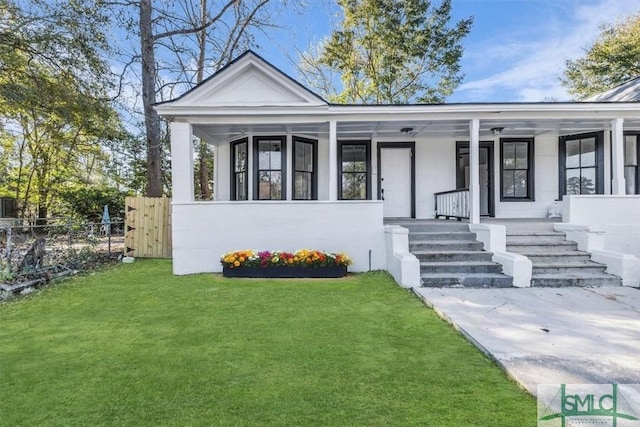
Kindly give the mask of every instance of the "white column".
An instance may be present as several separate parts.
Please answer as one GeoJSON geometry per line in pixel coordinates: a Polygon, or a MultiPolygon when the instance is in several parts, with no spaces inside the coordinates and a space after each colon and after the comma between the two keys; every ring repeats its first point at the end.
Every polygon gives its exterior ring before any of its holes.
{"type": "Polygon", "coordinates": [[[611,194],[623,195],[626,193],[624,171],[624,136],[623,127],[624,119],[620,118],[616,118],[611,121],[612,133],[611,143],[612,149],[612,168],[611,172],[612,180],[611,194]]]}
{"type": "Polygon", "coordinates": [[[213,201],[221,200],[219,198],[219,163],[220,165],[219,158],[219,151],[217,145],[212,146],[212,150],[214,158],[213,183],[213,201]]]}
{"type": "Polygon", "coordinates": [[[328,179],[329,187],[329,201],[335,201],[338,199],[338,171],[337,164],[338,160],[337,133],[337,122],[333,120],[329,122],[329,181],[328,179]]]}
{"type": "Polygon", "coordinates": [[[469,179],[470,183],[469,187],[470,195],[470,213],[469,224],[480,224],[480,197],[479,174],[479,119],[472,119],[469,124],[470,139],[469,150],[469,164],[470,168],[469,173],[469,179]]]}
{"type": "Polygon", "coordinates": [[[286,144],[288,148],[285,154],[286,156],[286,185],[285,194],[286,200],[293,200],[293,188],[295,185],[294,181],[293,160],[293,153],[294,149],[293,144],[293,138],[289,133],[286,137],[286,144]]]}
{"type": "Polygon", "coordinates": [[[194,186],[193,153],[192,128],[190,123],[175,122],[171,122],[171,156],[172,178],[172,202],[190,202],[194,200],[194,186]]]}

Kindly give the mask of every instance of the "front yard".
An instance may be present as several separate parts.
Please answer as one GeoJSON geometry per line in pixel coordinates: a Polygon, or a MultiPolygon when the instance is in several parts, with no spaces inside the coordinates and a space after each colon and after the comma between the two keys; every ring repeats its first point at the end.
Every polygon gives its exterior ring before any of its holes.
{"type": "Polygon", "coordinates": [[[0,305],[0,425],[112,425],[347,426],[409,426],[535,426],[535,400],[506,377],[500,369],[408,292],[396,286],[388,274],[372,273],[331,280],[232,280],[209,274],[172,277],[170,261],[152,260],[121,266],[57,285],[39,295],[0,305]]]}

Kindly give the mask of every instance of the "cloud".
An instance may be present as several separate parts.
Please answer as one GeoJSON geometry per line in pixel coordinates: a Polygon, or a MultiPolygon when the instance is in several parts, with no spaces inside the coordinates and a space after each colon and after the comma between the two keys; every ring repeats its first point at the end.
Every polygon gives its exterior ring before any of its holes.
{"type": "Polygon", "coordinates": [[[595,2],[560,3],[557,8],[547,4],[539,19],[536,26],[515,34],[506,29],[491,41],[483,40],[481,45],[467,46],[474,51],[464,59],[475,73],[471,80],[461,85],[453,96],[456,100],[477,101],[519,101],[523,102],[553,100],[558,101],[569,100],[570,96],[560,83],[559,79],[565,67],[566,60],[580,57],[600,32],[600,25],[614,23],[620,16],[637,13],[640,8],[637,2],[621,0],[599,0],[595,2]],[[478,76],[478,71],[485,75],[478,76]]]}

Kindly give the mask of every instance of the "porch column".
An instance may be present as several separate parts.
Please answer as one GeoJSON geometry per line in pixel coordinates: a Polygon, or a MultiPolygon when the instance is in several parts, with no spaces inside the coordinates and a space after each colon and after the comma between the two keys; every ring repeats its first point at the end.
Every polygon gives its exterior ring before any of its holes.
{"type": "Polygon", "coordinates": [[[469,152],[469,175],[470,213],[469,224],[480,224],[480,197],[479,174],[479,119],[471,119],[469,126],[470,137],[469,152]]]}
{"type": "Polygon", "coordinates": [[[612,135],[611,141],[612,149],[612,169],[611,173],[612,181],[611,194],[618,195],[624,195],[626,192],[624,172],[624,135],[623,128],[624,118],[616,118],[611,121],[612,135]]]}
{"type": "Polygon", "coordinates": [[[172,202],[190,202],[194,200],[194,181],[193,158],[192,125],[188,123],[176,122],[171,122],[171,157],[172,179],[172,202]]]}
{"type": "Polygon", "coordinates": [[[329,121],[329,181],[328,179],[329,187],[329,201],[336,201],[338,197],[338,187],[337,164],[338,160],[337,153],[337,122],[334,120],[329,121]]]}

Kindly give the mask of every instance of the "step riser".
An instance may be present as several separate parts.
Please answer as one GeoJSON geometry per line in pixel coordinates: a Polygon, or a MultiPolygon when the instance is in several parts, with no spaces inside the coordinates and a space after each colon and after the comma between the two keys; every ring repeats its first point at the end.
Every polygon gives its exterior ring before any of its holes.
{"type": "Polygon", "coordinates": [[[408,229],[411,232],[443,232],[441,233],[450,232],[468,232],[469,228],[467,224],[448,224],[396,224],[408,229]]]}
{"type": "Polygon", "coordinates": [[[563,253],[567,251],[577,251],[577,244],[571,244],[569,245],[507,245],[506,247],[507,251],[511,252],[520,253],[530,253],[543,255],[548,253],[559,254],[563,253]]]}
{"type": "Polygon", "coordinates": [[[451,240],[472,241],[476,241],[476,237],[475,233],[467,232],[436,233],[428,232],[413,232],[409,234],[409,241],[426,241],[451,240]]]}
{"type": "Polygon", "coordinates": [[[439,243],[436,241],[432,242],[426,243],[423,242],[417,243],[410,243],[409,248],[410,252],[417,251],[450,251],[454,250],[469,251],[482,251],[484,245],[480,242],[466,242],[462,241],[457,243],[439,243]]]}
{"type": "Polygon", "coordinates": [[[422,277],[422,287],[458,287],[481,288],[491,288],[512,287],[512,281],[511,277],[497,278],[460,277],[440,278],[428,278],[422,277]]]}
{"type": "Polygon", "coordinates": [[[580,273],[600,275],[605,273],[606,267],[537,267],[533,264],[532,273],[533,275],[540,274],[571,274],[580,273]]]}
{"type": "Polygon", "coordinates": [[[563,244],[566,242],[564,234],[559,236],[542,236],[538,237],[530,236],[507,236],[506,241],[507,245],[512,244],[517,244],[521,242],[525,242],[528,244],[535,244],[539,242],[543,244],[546,243],[559,244],[563,244]]]}
{"type": "Polygon", "coordinates": [[[489,273],[494,274],[502,272],[502,266],[498,264],[478,265],[461,266],[459,265],[445,265],[431,266],[426,266],[422,265],[419,271],[423,274],[428,273],[489,273]]]}
{"type": "Polygon", "coordinates": [[[553,279],[545,278],[544,279],[532,277],[532,287],[587,287],[594,286],[598,287],[603,286],[620,286],[621,284],[620,279],[615,277],[597,278],[557,278],[553,279]]]}
{"type": "Polygon", "coordinates": [[[567,263],[580,262],[584,263],[590,260],[590,255],[572,255],[556,254],[552,255],[544,254],[525,254],[531,260],[533,265],[535,265],[538,263],[547,263],[558,262],[567,263]]]}
{"type": "Polygon", "coordinates": [[[439,252],[441,253],[423,254],[414,254],[420,261],[433,262],[465,261],[491,261],[492,257],[491,253],[484,252],[468,253],[457,253],[455,252],[449,253],[439,252]]]}

